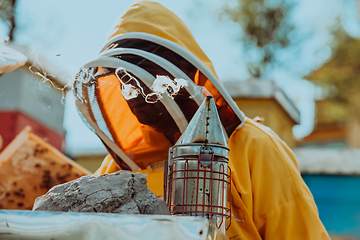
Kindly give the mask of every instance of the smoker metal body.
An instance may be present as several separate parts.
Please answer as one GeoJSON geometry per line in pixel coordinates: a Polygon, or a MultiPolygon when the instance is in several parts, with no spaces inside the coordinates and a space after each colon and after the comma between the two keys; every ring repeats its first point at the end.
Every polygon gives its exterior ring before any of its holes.
{"type": "Polygon", "coordinates": [[[213,97],[207,97],[196,113],[183,134],[178,141],[169,151],[169,157],[167,166],[165,170],[166,188],[164,192],[166,192],[165,197],[172,215],[195,216],[207,217],[213,225],[225,234],[226,229],[230,223],[227,219],[230,219],[231,212],[227,205],[227,191],[230,184],[231,171],[228,165],[228,161],[229,149],[226,144],[227,138],[219,118],[213,97]]]}

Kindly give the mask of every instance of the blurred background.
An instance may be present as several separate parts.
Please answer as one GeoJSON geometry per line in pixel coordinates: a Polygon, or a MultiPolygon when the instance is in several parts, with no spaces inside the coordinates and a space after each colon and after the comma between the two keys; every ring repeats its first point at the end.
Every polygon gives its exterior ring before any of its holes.
{"type": "MultiPolygon", "coordinates": [[[[300,1],[282,0],[192,0],[172,1],[158,0],[166,7],[173,11],[187,24],[200,46],[214,64],[218,76],[241,109],[250,118],[258,117],[264,125],[270,126],[295,152],[303,177],[313,194],[319,210],[320,217],[333,239],[360,239],[360,61],[360,2],[353,0],[304,0],[300,1]]],[[[95,58],[104,44],[117,16],[123,14],[136,0],[89,0],[85,1],[59,0],[0,0],[0,37],[5,45],[22,52],[28,59],[26,65],[12,72],[0,76],[0,133],[3,150],[25,126],[30,125],[35,133],[68,156],[91,171],[95,171],[107,153],[101,142],[81,121],[76,110],[71,88],[74,77],[83,64],[95,58]]]]}

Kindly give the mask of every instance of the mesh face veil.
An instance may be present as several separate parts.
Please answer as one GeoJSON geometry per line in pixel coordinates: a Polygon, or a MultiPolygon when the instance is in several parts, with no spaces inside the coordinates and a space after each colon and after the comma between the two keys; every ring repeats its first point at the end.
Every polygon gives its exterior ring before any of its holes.
{"type": "MultiPolygon", "coordinates": [[[[214,74],[199,58],[186,48],[164,37],[144,32],[126,32],[115,34],[105,45],[96,59],[84,65],[77,75],[73,86],[76,104],[81,118],[90,129],[98,135],[119,167],[126,170],[139,170],[154,162],[167,160],[168,150],[178,139],[185,129],[205,97],[201,88],[205,88],[213,96],[222,123],[228,136],[240,125],[244,122],[245,117],[214,74]]],[[[142,2],[143,6],[157,4],[152,2],[142,2]]],[[[141,11],[141,6],[136,9],[130,9],[129,12],[141,11]]],[[[119,25],[129,27],[124,19],[119,25]]],[[[138,19],[137,13],[132,13],[138,19]]],[[[127,12],[124,16],[129,16],[127,12]]]]}
{"type": "Polygon", "coordinates": [[[110,40],[105,46],[97,59],[84,65],[78,74],[73,86],[77,105],[80,115],[87,126],[99,136],[121,169],[133,170],[146,167],[149,163],[166,159],[167,149],[173,145],[184,130],[204,98],[197,86],[204,86],[213,96],[222,122],[228,136],[240,123],[244,122],[244,116],[215,76],[198,60],[189,52],[172,42],[153,35],[143,33],[119,34],[110,40]],[[154,84],[158,76],[166,76],[168,82],[158,84],[164,87],[165,91],[154,91],[154,84]],[[130,162],[135,162],[132,167],[128,166],[130,162]]]}

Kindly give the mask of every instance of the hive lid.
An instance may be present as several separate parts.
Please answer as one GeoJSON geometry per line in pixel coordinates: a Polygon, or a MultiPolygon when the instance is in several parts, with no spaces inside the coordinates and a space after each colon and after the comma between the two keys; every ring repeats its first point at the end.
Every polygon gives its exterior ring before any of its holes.
{"type": "Polygon", "coordinates": [[[1,74],[12,71],[21,66],[25,64],[27,60],[27,57],[13,48],[1,44],[0,47],[0,74],[1,74]]]}
{"type": "Polygon", "coordinates": [[[214,99],[212,96],[207,96],[195,114],[184,132],[178,140],[176,145],[194,143],[218,144],[227,147],[227,138],[223,127],[220,120],[214,99]]]}

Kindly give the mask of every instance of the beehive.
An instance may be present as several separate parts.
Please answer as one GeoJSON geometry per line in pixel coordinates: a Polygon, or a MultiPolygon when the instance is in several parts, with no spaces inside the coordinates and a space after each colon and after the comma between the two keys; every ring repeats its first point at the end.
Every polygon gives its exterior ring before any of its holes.
{"type": "Polygon", "coordinates": [[[30,127],[25,127],[16,137],[4,150],[0,155],[0,209],[31,209],[36,198],[37,197],[44,194],[52,187],[58,184],[73,180],[81,176],[86,175],[91,173],[72,160],[68,158],[44,140],[32,133],[30,127]]]}

